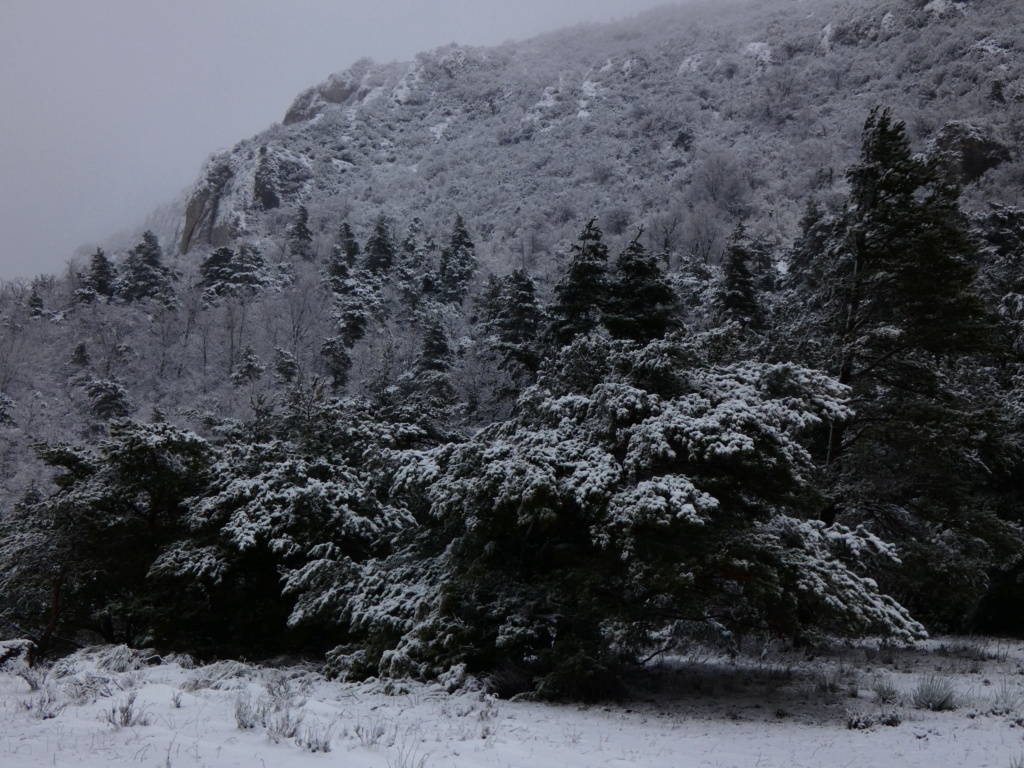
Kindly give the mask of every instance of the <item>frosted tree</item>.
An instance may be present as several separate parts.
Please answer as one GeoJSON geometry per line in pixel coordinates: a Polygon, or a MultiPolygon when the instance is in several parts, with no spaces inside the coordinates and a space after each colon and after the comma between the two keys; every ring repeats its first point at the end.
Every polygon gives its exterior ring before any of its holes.
{"type": "Polygon", "coordinates": [[[456,304],[461,304],[469,290],[472,279],[477,269],[477,260],[475,254],[475,248],[461,216],[457,216],[453,228],[447,247],[442,250],[435,289],[441,301],[456,304]]]}
{"type": "Polygon", "coordinates": [[[144,299],[154,299],[167,303],[173,303],[175,299],[172,286],[172,272],[162,263],[162,250],[154,233],[148,230],[142,234],[142,240],[130,250],[119,267],[115,293],[122,301],[129,303],[144,299]]]}
{"type": "Polygon", "coordinates": [[[25,629],[46,653],[57,639],[79,630],[92,630],[108,642],[133,644],[151,635],[165,619],[171,624],[176,605],[172,595],[159,595],[148,581],[149,569],[164,547],[184,533],[185,500],[202,490],[211,451],[203,439],[166,423],[141,424],[117,420],[110,425],[109,439],[98,451],[62,445],[43,445],[38,450],[44,462],[58,471],[55,481],[57,489],[47,497],[38,493],[23,502],[0,526],[0,582],[5,593],[14,597],[5,607],[6,617],[25,629]]]}
{"type": "Polygon", "coordinates": [[[814,464],[799,440],[808,429],[846,416],[845,389],[823,374],[791,365],[711,364],[718,340],[666,338],[643,347],[590,335],[563,348],[547,376],[521,396],[512,420],[487,427],[469,441],[409,455],[396,476],[396,489],[430,534],[451,537],[444,554],[425,559],[421,577],[429,582],[439,567],[448,571],[437,594],[420,588],[419,620],[381,664],[435,673],[461,662],[478,671],[517,667],[540,695],[594,697],[606,693],[616,666],[673,646],[695,622],[729,634],[764,629],[801,640],[823,631],[847,635],[876,634],[904,639],[921,636],[924,629],[857,569],[893,556],[891,547],[862,529],[830,528],[808,516],[815,507],[814,464]]]}
{"type": "Polygon", "coordinates": [[[579,236],[577,243],[572,246],[571,260],[565,274],[554,288],[555,299],[548,311],[550,318],[549,336],[556,346],[568,344],[577,336],[586,334],[600,327],[609,298],[608,251],[603,242],[602,233],[592,219],[579,236]]]}
{"type": "Polygon", "coordinates": [[[852,389],[857,412],[850,418],[833,423],[821,443],[832,499],[822,514],[823,520],[866,525],[897,542],[904,565],[882,580],[935,625],[958,626],[985,587],[987,568],[1006,557],[1021,534],[998,518],[972,490],[980,480],[1005,463],[1007,446],[999,437],[1001,416],[974,393],[980,391],[970,372],[979,368],[967,362],[994,348],[993,327],[975,287],[975,246],[959,208],[959,189],[945,180],[935,164],[912,153],[904,125],[886,111],[874,110],[866,121],[860,162],[849,170],[850,196],[846,209],[834,216],[810,209],[791,264],[793,290],[785,299],[795,316],[791,334],[803,360],[827,370],[852,389]]]}

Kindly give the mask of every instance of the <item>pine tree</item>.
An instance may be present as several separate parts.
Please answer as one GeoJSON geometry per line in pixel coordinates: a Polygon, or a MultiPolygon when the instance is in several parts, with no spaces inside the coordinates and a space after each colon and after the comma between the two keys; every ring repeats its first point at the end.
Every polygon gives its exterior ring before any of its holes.
{"type": "Polygon", "coordinates": [[[142,236],[142,240],[130,250],[120,268],[116,288],[116,294],[122,301],[129,303],[148,298],[156,299],[168,304],[174,303],[174,295],[171,285],[172,273],[162,262],[162,250],[153,231],[146,231],[142,236]]]}
{"type": "Polygon", "coordinates": [[[203,489],[210,457],[210,447],[198,436],[165,423],[143,425],[124,421],[111,423],[109,439],[98,450],[78,449],[64,445],[38,447],[43,462],[59,471],[54,493],[27,501],[4,521],[0,535],[0,584],[5,595],[17,597],[5,603],[4,612],[34,637],[45,653],[58,636],[70,637],[82,629],[99,634],[106,642],[133,644],[152,635],[155,626],[165,620],[169,626],[189,608],[174,593],[158,594],[149,579],[150,569],[163,547],[184,533],[183,518],[188,508],[185,501],[203,489]]]}
{"type": "Polygon", "coordinates": [[[415,593],[412,626],[390,657],[439,671],[461,662],[477,673],[514,668],[526,678],[525,688],[541,695],[596,698],[607,692],[617,666],[637,661],[685,622],[703,621],[722,632],[752,627],[798,639],[817,630],[855,636],[868,631],[905,639],[922,636],[924,629],[856,569],[891,556],[891,549],[872,535],[803,519],[815,497],[811,458],[798,442],[806,428],[843,414],[843,389],[825,374],[789,365],[711,363],[716,340],[667,338],[644,347],[591,334],[564,346],[538,386],[525,391],[509,421],[490,425],[468,441],[406,454],[392,496],[425,522],[420,537],[432,547],[415,593]],[[582,368],[591,373],[585,382],[574,373],[582,368]]]}
{"type": "Polygon", "coordinates": [[[300,205],[297,210],[295,219],[288,228],[287,235],[287,242],[289,253],[293,256],[306,261],[311,261],[314,256],[312,245],[313,235],[308,225],[309,215],[306,206],[300,205]]]}
{"type": "Polygon", "coordinates": [[[396,248],[391,233],[391,228],[386,216],[382,212],[375,221],[372,233],[367,242],[364,249],[363,266],[370,274],[379,276],[388,273],[394,265],[396,257],[396,248]]]}
{"type": "Polygon", "coordinates": [[[107,257],[102,249],[97,248],[96,252],[90,257],[89,270],[84,282],[86,287],[92,291],[98,296],[108,298],[114,295],[116,280],[116,275],[113,265],[107,257]]]}
{"type": "Polygon", "coordinates": [[[266,370],[251,344],[247,344],[240,353],[238,361],[231,371],[230,378],[231,382],[235,387],[259,381],[266,370]]]}
{"type": "Polygon", "coordinates": [[[592,218],[588,223],[572,248],[572,257],[566,273],[554,289],[555,299],[548,311],[551,319],[548,335],[555,346],[562,346],[570,343],[575,337],[589,333],[600,326],[609,302],[610,287],[607,264],[608,251],[602,240],[602,233],[592,218]]]}
{"type": "Polygon", "coordinates": [[[824,520],[866,525],[896,540],[904,567],[879,579],[933,624],[951,626],[961,621],[982,590],[996,540],[1014,540],[1017,535],[970,496],[978,465],[998,466],[999,442],[990,440],[998,416],[973,396],[963,363],[992,347],[994,334],[974,285],[974,245],[958,204],[959,189],[947,182],[933,164],[912,154],[903,123],[894,121],[888,111],[875,110],[865,123],[861,162],[847,173],[851,188],[849,207],[838,217],[810,211],[792,272],[800,287],[788,299],[803,310],[792,336],[815,339],[799,349],[806,362],[823,367],[851,389],[856,415],[834,423],[820,445],[833,501],[823,514],[824,520]],[[941,601],[926,597],[943,592],[941,601]]]}
{"type": "Polygon", "coordinates": [[[485,343],[498,357],[498,368],[507,372],[519,383],[536,373],[540,366],[541,354],[539,343],[544,321],[544,315],[536,296],[536,288],[533,279],[523,270],[517,270],[499,279],[491,275],[484,293],[477,302],[481,317],[481,330],[485,343]]]}
{"type": "Polygon", "coordinates": [[[200,285],[211,296],[253,295],[271,282],[266,263],[257,247],[247,243],[241,243],[236,251],[228,247],[222,247],[214,251],[200,265],[201,280],[200,285]]]}
{"type": "Polygon", "coordinates": [[[617,258],[611,277],[609,304],[602,321],[614,338],[625,338],[644,343],[663,337],[669,332],[680,327],[681,310],[678,298],[660,264],[660,259],[646,252],[640,241],[641,231],[617,258]]]}
{"type": "Polygon", "coordinates": [[[447,247],[442,250],[435,289],[441,301],[453,304],[461,304],[469,290],[470,284],[477,267],[475,248],[461,216],[457,216],[449,242],[447,247]]]}
{"type": "Polygon", "coordinates": [[[340,228],[337,244],[340,248],[346,264],[350,269],[356,266],[361,251],[360,246],[354,235],[348,222],[343,222],[340,228]]]}
{"type": "Polygon", "coordinates": [[[721,265],[721,273],[717,294],[718,312],[722,321],[738,323],[742,328],[758,332],[764,330],[766,319],[766,313],[752,266],[758,257],[758,246],[747,237],[744,226],[740,224],[733,233],[727,246],[721,265]]]}

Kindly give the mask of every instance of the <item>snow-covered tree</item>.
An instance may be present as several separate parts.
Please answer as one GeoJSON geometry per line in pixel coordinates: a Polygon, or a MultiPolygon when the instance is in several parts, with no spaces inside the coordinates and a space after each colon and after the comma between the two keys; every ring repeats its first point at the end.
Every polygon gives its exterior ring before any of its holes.
{"type": "Polygon", "coordinates": [[[45,463],[58,470],[56,491],[47,497],[37,493],[18,507],[0,526],[0,587],[10,598],[5,604],[6,617],[28,633],[46,653],[59,638],[68,638],[77,630],[90,630],[112,643],[150,642],[158,624],[172,622],[176,606],[171,595],[158,595],[148,580],[148,571],[163,547],[184,533],[185,500],[202,490],[210,457],[209,445],[194,434],[165,423],[141,424],[120,420],[110,424],[109,439],[99,450],[82,449],[64,445],[41,446],[39,452],[45,463]]]}
{"type": "Polygon", "coordinates": [[[547,375],[521,397],[512,420],[487,427],[470,440],[408,455],[395,485],[428,530],[451,537],[444,553],[425,560],[423,579],[433,580],[439,567],[448,572],[437,595],[420,587],[419,620],[382,663],[428,674],[462,662],[481,672],[511,665],[524,671],[542,695],[599,696],[614,666],[672,644],[681,625],[701,621],[726,633],[768,629],[796,639],[822,631],[853,635],[876,633],[908,640],[923,633],[921,626],[857,570],[865,564],[892,556],[891,547],[865,531],[825,525],[808,517],[815,497],[813,461],[799,441],[805,430],[846,416],[845,389],[825,375],[793,365],[745,363],[713,365],[707,355],[718,341],[671,337],[643,346],[584,335],[563,349],[547,375]]]}
{"type": "Polygon", "coordinates": [[[143,233],[141,241],[129,251],[126,257],[119,267],[115,294],[123,301],[128,303],[148,298],[155,299],[167,303],[173,303],[172,272],[162,263],[162,250],[155,234],[148,230],[143,233]]]}
{"type": "Polygon", "coordinates": [[[557,347],[570,343],[575,337],[589,333],[600,325],[609,300],[608,251],[603,242],[602,234],[595,221],[591,219],[579,236],[578,243],[572,246],[571,260],[565,274],[554,288],[555,299],[548,311],[550,318],[549,336],[557,347]]]}

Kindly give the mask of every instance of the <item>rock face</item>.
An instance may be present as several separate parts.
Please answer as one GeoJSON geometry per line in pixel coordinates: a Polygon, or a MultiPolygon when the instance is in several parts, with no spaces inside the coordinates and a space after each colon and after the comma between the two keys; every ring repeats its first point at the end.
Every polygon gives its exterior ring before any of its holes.
{"type": "Polygon", "coordinates": [[[932,142],[931,151],[945,170],[951,180],[962,185],[971,183],[979,179],[988,171],[1010,160],[1012,156],[1009,147],[997,140],[990,130],[964,121],[956,121],[945,124],[932,142]]]}
{"type": "Polygon", "coordinates": [[[218,226],[218,215],[221,205],[222,194],[232,178],[232,171],[228,157],[213,158],[208,164],[199,182],[193,190],[188,200],[185,212],[185,220],[179,249],[181,253],[186,253],[193,244],[199,243],[216,246],[224,245],[231,240],[231,233],[222,226],[218,226]]]}
{"type": "Polygon", "coordinates": [[[187,202],[179,250],[183,255],[196,246],[220,247],[247,233],[243,212],[248,211],[268,211],[297,199],[313,172],[307,160],[283,148],[272,148],[263,143],[256,149],[239,146],[230,152],[212,157],[187,202]]]}

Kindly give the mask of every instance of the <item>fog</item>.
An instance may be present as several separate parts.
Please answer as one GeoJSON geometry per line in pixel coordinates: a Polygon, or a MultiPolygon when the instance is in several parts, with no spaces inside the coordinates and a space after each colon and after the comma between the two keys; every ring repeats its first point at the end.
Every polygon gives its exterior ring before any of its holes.
{"type": "Polygon", "coordinates": [[[116,231],[137,228],[153,208],[170,201],[194,181],[206,156],[278,122],[296,94],[366,55],[379,62],[412,59],[416,53],[449,43],[490,46],[511,39],[522,39],[576,23],[609,21],[665,4],[664,0],[424,0],[291,0],[92,0],[78,4],[59,0],[5,0],[0,6],[0,231],[0,280],[63,272],[78,247],[101,241],[116,231]]]}

